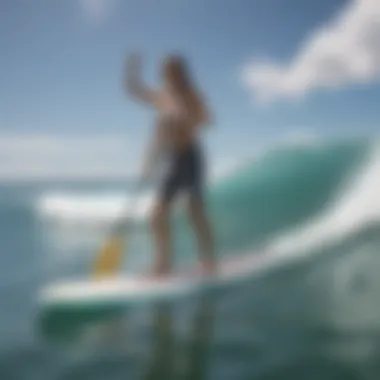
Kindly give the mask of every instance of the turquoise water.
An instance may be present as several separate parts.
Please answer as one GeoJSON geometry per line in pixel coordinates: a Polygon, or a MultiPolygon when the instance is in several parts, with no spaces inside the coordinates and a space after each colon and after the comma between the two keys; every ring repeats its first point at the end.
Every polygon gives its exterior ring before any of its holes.
{"type": "MultiPolygon", "coordinates": [[[[0,379],[285,379],[377,379],[380,375],[378,363],[380,320],[379,292],[380,204],[378,197],[380,186],[380,156],[376,139],[353,139],[296,146],[280,146],[272,148],[254,160],[245,163],[228,176],[209,186],[208,203],[220,256],[230,256],[242,251],[258,252],[262,249],[278,253],[278,265],[216,295],[183,300],[173,303],[120,312],[44,315],[35,303],[38,290],[51,279],[76,273],[84,275],[98,245],[106,231],[106,224],[96,224],[73,218],[66,220],[58,212],[53,220],[46,220],[35,198],[55,191],[88,194],[113,194],[124,190],[124,184],[72,183],[3,184],[0,189],[0,237],[2,245],[2,264],[0,268],[0,379]]],[[[125,270],[136,272],[150,264],[151,248],[145,219],[136,224],[125,270]]],[[[195,263],[194,244],[183,209],[174,214],[176,263],[185,266],[195,263]]]]}

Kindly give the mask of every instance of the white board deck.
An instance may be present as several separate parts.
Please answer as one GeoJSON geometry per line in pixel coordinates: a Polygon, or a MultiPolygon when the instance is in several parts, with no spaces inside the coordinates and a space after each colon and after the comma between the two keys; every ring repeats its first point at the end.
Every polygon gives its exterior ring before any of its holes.
{"type": "Polygon", "coordinates": [[[183,274],[175,274],[159,279],[153,279],[141,276],[120,276],[109,279],[100,280],[90,279],[74,281],[63,281],[51,284],[43,288],[39,296],[40,306],[58,308],[106,307],[112,305],[117,306],[164,301],[169,301],[183,296],[195,294],[199,291],[216,288],[251,276],[256,272],[269,267],[276,261],[276,255],[271,255],[263,252],[240,255],[229,259],[220,260],[217,272],[214,276],[203,276],[191,273],[183,274]]]}

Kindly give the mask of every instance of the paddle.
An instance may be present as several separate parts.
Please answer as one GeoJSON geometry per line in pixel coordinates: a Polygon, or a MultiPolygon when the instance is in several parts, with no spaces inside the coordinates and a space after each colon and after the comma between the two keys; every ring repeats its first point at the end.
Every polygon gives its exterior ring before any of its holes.
{"type": "MultiPolygon", "coordinates": [[[[106,241],[97,254],[97,258],[93,267],[93,275],[97,278],[108,277],[113,276],[120,267],[122,262],[126,255],[127,245],[127,234],[128,230],[133,224],[133,218],[128,211],[124,216],[117,220],[111,229],[111,231],[106,241]]],[[[135,197],[138,196],[141,185],[139,180],[135,192],[135,197]]],[[[135,205],[134,199],[128,199],[131,205],[135,205]]],[[[131,212],[133,206],[128,208],[131,212]]]]}

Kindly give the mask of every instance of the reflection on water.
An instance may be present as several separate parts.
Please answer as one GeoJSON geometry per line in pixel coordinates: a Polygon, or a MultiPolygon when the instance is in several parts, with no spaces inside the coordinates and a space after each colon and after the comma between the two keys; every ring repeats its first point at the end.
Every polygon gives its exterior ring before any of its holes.
{"type": "Polygon", "coordinates": [[[69,369],[64,375],[63,379],[91,378],[96,379],[121,378],[123,373],[127,377],[134,373],[133,378],[148,380],[163,379],[207,379],[208,367],[211,356],[209,352],[214,329],[215,305],[215,299],[208,295],[202,295],[197,299],[193,300],[190,311],[183,304],[159,303],[149,308],[145,308],[129,313],[121,312],[93,315],[83,314],[70,317],[76,322],[70,321],[66,312],[61,316],[52,316],[54,320],[49,321],[45,318],[40,323],[45,324],[45,337],[50,341],[50,347],[59,345],[62,349],[61,364],[69,369]]]}
{"type": "Polygon", "coordinates": [[[213,303],[209,297],[204,296],[199,300],[199,304],[194,316],[192,319],[188,337],[188,344],[183,347],[177,348],[175,336],[173,332],[173,321],[171,307],[167,305],[162,305],[157,307],[154,312],[154,323],[155,341],[148,367],[144,376],[144,380],[171,379],[197,379],[201,380],[206,378],[207,365],[209,356],[207,352],[210,344],[214,314],[213,303]]]}

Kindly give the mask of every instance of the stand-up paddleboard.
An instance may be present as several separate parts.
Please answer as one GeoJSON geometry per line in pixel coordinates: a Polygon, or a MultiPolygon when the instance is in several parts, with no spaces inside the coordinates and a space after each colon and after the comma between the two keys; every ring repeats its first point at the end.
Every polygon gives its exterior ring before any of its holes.
{"type": "Polygon", "coordinates": [[[192,272],[175,274],[157,279],[140,276],[120,276],[107,279],[90,279],[74,281],[63,281],[51,284],[43,288],[39,296],[39,303],[41,307],[49,310],[86,309],[98,310],[112,308],[129,308],[136,305],[149,304],[165,301],[169,302],[187,296],[196,295],[200,292],[213,290],[245,279],[253,274],[271,266],[276,260],[276,256],[263,252],[246,254],[219,261],[216,274],[209,276],[203,276],[192,272]]]}

